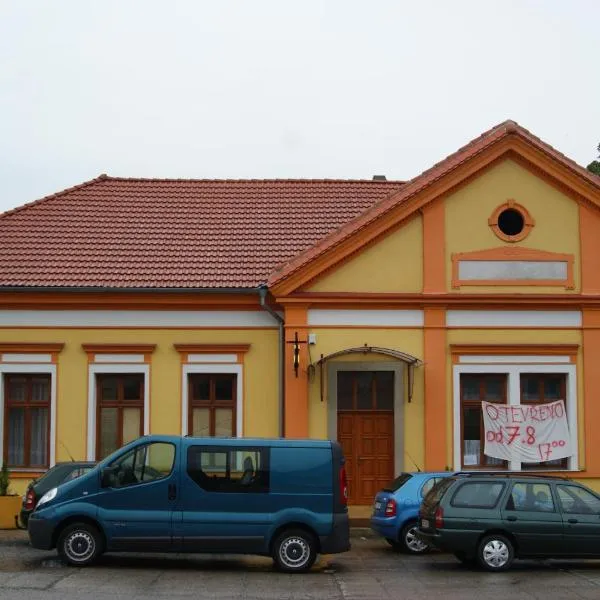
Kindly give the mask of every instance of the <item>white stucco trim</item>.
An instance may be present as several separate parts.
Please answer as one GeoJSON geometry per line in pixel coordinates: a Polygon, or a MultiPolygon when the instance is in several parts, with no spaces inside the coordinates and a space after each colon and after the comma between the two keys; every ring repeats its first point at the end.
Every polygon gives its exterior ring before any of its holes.
{"type": "Polygon", "coordinates": [[[546,327],[580,327],[582,323],[582,316],[580,311],[550,311],[528,310],[502,311],[470,310],[448,310],[446,314],[447,327],[521,327],[525,328],[546,327]]]}
{"type": "Polygon", "coordinates": [[[570,356],[538,355],[488,355],[461,355],[458,360],[462,364],[551,364],[558,364],[571,363],[570,356]]]}
{"type": "Polygon", "coordinates": [[[184,436],[188,434],[188,409],[189,405],[188,388],[188,375],[195,373],[201,373],[218,374],[222,373],[231,374],[236,374],[237,387],[236,394],[236,437],[243,437],[243,367],[239,364],[187,364],[183,366],[181,387],[182,391],[182,400],[181,431],[184,436]]]}
{"type": "Polygon", "coordinates": [[[187,354],[187,363],[236,363],[238,359],[237,354],[187,354]]]}
{"type": "Polygon", "coordinates": [[[113,364],[124,363],[144,363],[144,354],[95,354],[94,359],[94,363],[109,363],[113,364]]]}
{"type": "Polygon", "coordinates": [[[424,323],[423,310],[356,310],[308,309],[307,322],[310,326],[390,326],[421,327],[424,323]]]}
{"type": "Polygon", "coordinates": [[[144,435],[149,434],[150,412],[150,366],[146,364],[142,365],[134,364],[90,364],[88,372],[88,413],[87,436],[87,460],[91,461],[96,460],[96,375],[102,373],[113,374],[119,374],[140,373],[144,375],[144,435]]]}
{"type": "MultiPolygon", "coordinates": [[[[4,374],[16,374],[20,373],[31,374],[50,374],[50,435],[49,466],[54,466],[56,458],[56,425],[57,373],[57,369],[56,365],[25,364],[0,364],[0,449],[4,448],[3,444],[4,428],[4,417],[5,413],[4,406],[4,374]]],[[[3,450],[0,454],[0,466],[2,465],[3,457],[3,450]]]]}
{"type": "Polygon", "coordinates": [[[265,310],[232,311],[164,311],[142,310],[74,310],[70,311],[54,310],[0,310],[0,326],[14,327],[117,327],[274,327],[278,325],[274,318],[265,310]]]}
{"type": "Polygon", "coordinates": [[[6,353],[2,355],[2,362],[19,363],[33,364],[36,363],[52,363],[52,355],[50,354],[19,353],[6,353]]]}
{"type": "MultiPolygon", "coordinates": [[[[574,453],[568,460],[568,470],[578,471],[578,450],[579,446],[578,431],[577,398],[577,374],[575,365],[516,364],[512,365],[500,364],[492,366],[488,365],[468,365],[458,364],[453,367],[453,458],[455,470],[461,470],[461,441],[462,437],[460,407],[460,375],[464,373],[483,373],[506,374],[508,378],[507,400],[509,404],[519,404],[520,398],[520,375],[526,373],[542,373],[563,374],[567,375],[565,400],[570,433],[573,443],[574,453]]],[[[510,470],[520,470],[520,462],[512,462],[508,465],[510,470]]]]}

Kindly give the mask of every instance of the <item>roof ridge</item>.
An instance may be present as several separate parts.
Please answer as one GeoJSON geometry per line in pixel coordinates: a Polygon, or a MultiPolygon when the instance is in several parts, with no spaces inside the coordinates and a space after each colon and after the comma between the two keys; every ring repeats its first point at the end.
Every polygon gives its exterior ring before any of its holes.
{"type": "Polygon", "coordinates": [[[27,203],[6,211],[0,214],[0,219],[10,216],[50,200],[67,194],[74,191],[94,184],[104,180],[109,179],[107,175],[102,174],[95,178],[70,187],[27,203]]]}
{"type": "Polygon", "coordinates": [[[202,182],[225,183],[284,183],[288,182],[295,183],[299,182],[314,183],[349,183],[354,184],[358,183],[371,184],[405,184],[407,180],[395,180],[352,179],[332,178],[171,178],[141,177],[118,177],[102,175],[97,179],[103,180],[116,181],[133,181],[156,182],[202,182]]]}

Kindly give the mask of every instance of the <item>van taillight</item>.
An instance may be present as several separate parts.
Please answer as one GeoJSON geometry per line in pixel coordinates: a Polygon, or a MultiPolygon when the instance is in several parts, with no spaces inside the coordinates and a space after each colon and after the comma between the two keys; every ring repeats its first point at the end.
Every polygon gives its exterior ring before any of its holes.
{"type": "Polygon", "coordinates": [[[434,519],[435,517],[435,525],[436,529],[444,528],[443,527],[444,523],[443,516],[443,508],[438,506],[437,510],[436,508],[434,519]]]}
{"type": "Polygon", "coordinates": [[[33,490],[28,490],[25,497],[24,508],[28,510],[32,510],[34,508],[35,504],[35,494],[33,490]]]}
{"type": "Polygon", "coordinates": [[[385,511],[385,516],[396,516],[397,512],[397,505],[395,500],[390,498],[386,504],[385,511]]]}
{"type": "Polygon", "coordinates": [[[340,501],[343,505],[347,505],[348,499],[348,487],[346,471],[344,466],[340,467],[339,475],[340,497],[340,501]]]}

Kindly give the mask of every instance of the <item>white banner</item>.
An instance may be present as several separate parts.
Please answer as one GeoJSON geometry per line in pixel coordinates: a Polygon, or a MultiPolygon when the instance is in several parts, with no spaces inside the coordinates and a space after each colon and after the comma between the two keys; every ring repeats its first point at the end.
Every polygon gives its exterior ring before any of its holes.
{"type": "Polygon", "coordinates": [[[509,461],[532,462],[541,462],[565,458],[572,455],[571,443],[564,401],[560,400],[551,403],[532,405],[504,405],[482,402],[485,442],[484,455],[509,461]]]}

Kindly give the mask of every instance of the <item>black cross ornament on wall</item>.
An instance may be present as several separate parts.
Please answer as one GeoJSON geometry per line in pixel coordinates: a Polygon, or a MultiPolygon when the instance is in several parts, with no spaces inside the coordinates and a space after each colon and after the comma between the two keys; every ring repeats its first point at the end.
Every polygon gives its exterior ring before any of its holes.
{"type": "Polygon", "coordinates": [[[293,338],[295,339],[285,342],[289,344],[294,344],[293,351],[293,366],[296,378],[298,376],[300,352],[300,344],[306,344],[309,342],[306,340],[300,340],[296,331],[293,338]]]}

